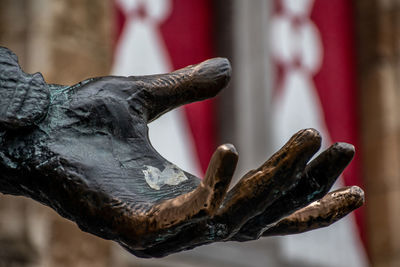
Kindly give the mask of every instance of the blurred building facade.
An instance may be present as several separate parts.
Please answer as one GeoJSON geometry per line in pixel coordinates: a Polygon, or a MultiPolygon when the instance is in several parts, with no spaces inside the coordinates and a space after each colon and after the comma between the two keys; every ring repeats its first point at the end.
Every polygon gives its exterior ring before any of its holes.
{"type": "MultiPolygon", "coordinates": [[[[400,3],[395,0],[364,0],[354,2],[354,38],[356,42],[361,150],[362,168],[366,194],[366,240],[371,266],[400,266],[400,233],[395,229],[400,223],[400,150],[399,69],[400,3]]],[[[221,266],[339,266],[287,258],[279,238],[263,239],[256,242],[237,244],[232,243],[211,245],[158,260],[142,260],[130,255],[113,243],[82,232],[76,225],[62,218],[53,211],[30,200],[0,195],[0,266],[221,266]]],[[[20,63],[26,72],[42,72],[48,83],[72,84],[90,77],[110,74],[116,37],[115,13],[114,2],[110,0],[0,0],[0,45],[8,47],[19,56],[20,63]]],[[[229,57],[233,66],[232,82],[218,99],[218,120],[219,130],[218,143],[234,143],[241,155],[236,177],[258,166],[273,153],[274,145],[272,140],[271,121],[272,111],[270,100],[274,85],[273,78],[274,71],[271,61],[271,49],[268,34],[273,1],[263,0],[220,0],[212,2],[214,27],[215,55],[229,57]]],[[[331,257],[336,257],[333,251],[331,257]]]]}
{"type": "MultiPolygon", "coordinates": [[[[0,5],[0,40],[2,46],[10,47],[18,56],[20,64],[26,72],[34,73],[38,71],[42,72],[48,83],[72,84],[89,77],[108,74],[110,69],[112,54],[112,5],[107,1],[56,1],[42,0],[36,1],[16,0],[1,0],[0,5]]],[[[64,219],[50,209],[27,199],[2,195],[0,201],[0,266],[108,266],[110,257],[110,243],[80,231],[75,224],[64,219]]]]}

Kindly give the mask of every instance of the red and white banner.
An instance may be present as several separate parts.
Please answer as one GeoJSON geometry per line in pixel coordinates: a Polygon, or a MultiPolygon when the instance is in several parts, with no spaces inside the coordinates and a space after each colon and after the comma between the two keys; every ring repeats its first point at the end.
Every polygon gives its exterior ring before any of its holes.
{"type": "MultiPolygon", "coordinates": [[[[333,142],[347,142],[355,145],[356,151],[359,151],[358,132],[356,82],[353,42],[354,36],[353,32],[352,1],[342,0],[275,0],[271,19],[271,46],[276,75],[273,100],[274,104],[273,126],[274,132],[274,142],[277,148],[283,144],[297,130],[310,127],[315,128],[320,131],[325,141],[323,145],[325,148],[333,142]]],[[[363,210],[359,209],[343,221],[337,223],[326,229],[311,232],[305,235],[286,239],[285,246],[295,259],[315,258],[315,261],[328,266],[364,266],[366,262],[364,249],[365,241],[365,232],[363,226],[363,210]],[[325,257],[329,262],[319,262],[325,257]]],[[[361,185],[359,152],[355,157],[338,182],[343,185],[361,185]]]]}
{"type": "MultiPolygon", "coordinates": [[[[136,75],[143,75],[169,72],[189,65],[198,63],[212,57],[211,22],[211,1],[161,0],[115,0],[118,16],[118,31],[119,35],[116,47],[112,74],[129,76],[136,75]]],[[[213,104],[213,99],[196,103],[194,103],[168,113],[149,125],[150,140],[157,151],[167,159],[187,171],[202,177],[208,165],[209,160],[215,148],[215,128],[213,104]]]]}
{"type": "MultiPolygon", "coordinates": [[[[275,91],[273,97],[274,106],[273,123],[275,151],[294,133],[301,128],[312,127],[318,129],[323,136],[325,148],[332,142],[338,141],[352,143],[358,150],[357,114],[351,6],[351,0],[275,0],[270,25],[271,32],[260,33],[260,37],[269,33],[276,76],[275,91]]],[[[211,0],[115,0],[118,23],[118,36],[112,74],[125,76],[164,73],[192,64],[198,63],[213,56],[212,47],[212,39],[211,0]]],[[[188,105],[168,113],[149,125],[151,143],[163,156],[185,170],[201,177],[216,146],[215,139],[214,102],[210,100],[188,105]]],[[[362,211],[358,212],[327,228],[292,237],[285,237],[282,242],[282,256],[310,265],[321,266],[366,266],[366,260],[362,240],[365,245],[362,211]]],[[[343,185],[361,185],[359,166],[359,152],[341,179],[343,185]]]]}

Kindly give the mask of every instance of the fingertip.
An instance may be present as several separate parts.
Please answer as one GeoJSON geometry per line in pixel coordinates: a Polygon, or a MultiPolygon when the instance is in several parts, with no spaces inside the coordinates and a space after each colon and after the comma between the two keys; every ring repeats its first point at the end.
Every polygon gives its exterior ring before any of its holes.
{"type": "Polygon", "coordinates": [[[322,138],[319,132],[315,129],[311,128],[307,128],[299,131],[295,134],[291,138],[288,143],[289,145],[294,144],[300,148],[309,151],[313,154],[317,152],[320,149],[322,141],[322,138]]]}
{"type": "Polygon", "coordinates": [[[236,167],[238,159],[238,154],[235,148],[232,144],[225,144],[219,146],[214,153],[211,158],[206,174],[204,182],[210,186],[214,187],[216,183],[221,182],[216,180],[222,179],[229,180],[229,183],[232,177],[236,167]]]}
{"type": "Polygon", "coordinates": [[[198,88],[197,94],[207,98],[212,97],[219,93],[221,90],[227,86],[230,80],[232,69],[229,60],[225,58],[214,58],[205,61],[193,66],[192,80],[191,81],[193,86],[198,88]]]}
{"type": "Polygon", "coordinates": [[[324,151],[308,164],[305,171],[307,177],[311,178],[318,183],[319,186],[323,186],[324,188],[329,189],[351,161],[353,158],[355,153],[355,149],[353,145],[346,143],[336,143],[324,151]]]}
{"type": "Polygon", "coordinates": [[[221,167],[220,172],[220,176],[223,177],[228,177],[232,178],[234,171],[235,171],[238,160],[238,153],[235,147],[231,144],[224,144],[217,148],[218,153],[219,153],[221,158],[220,167],[221,167]]]}
{"type": "Polygon", "coordinates": [[[225,157],[231,155],[233,159],[234,158],[238,158],[238,153],[234,145],[228,143],[226,144],[220,145],[216,150],[221,156],[225,157]]]}
{"type": "Polygon", "coordinates": [[[207,99],[215,96],[228,85],[231,75],[231,66],[229,62],[226,58],[213,58],[197,64],[188,66],[170,73],[138,77],[143,84],[144,88],[145,96],[142,96],[145,108],[149,114],[146,119],[150,122],[156,119],[163,114],[179,106],[190,103],[207,99]]]}
{"type": "Polygon", "coordinates": [[[351,194],[355,197],[357,201],[355,202],[356,206],[356,208],[361,207],[365,202],[365,194],[363,190],[360,187],[356,186],[352,186],[351,189],[351,194]]]}
{"type": "Polygon", "coordinates": [[[363,198],[364,198],[365,194],[363,190],[358,186],[351,186],[350,189],[351,193],[355,195],[357,195],[363,198]]]}
{"type": "Polygon", "coordinates": [[[360,187],[356,186],[348,186],[350,187],[345,187],[333,192],[332,193],[333,196],[339,198],[344,198],[344,200],[343,200],[347,205],[352,210],[356,209],[362,206],[365,202],[365,194],[363,190],[360,187]]]}
{"type": "Polygon", "coordinates": [[[211,159],[208,167],[206,173],[203,183],[206,187],[210,189],[210,197],[207,202],[208,212],[213,215],[222,202],[226,194],[234,173],[237,164],[238,158],[238,154],[234,146],[230,144],[225,144],[218,147],[214,153],[211,159]]]}
{"type": "Polygon", "coordinates": [[[209,59],[208,60],[201,62],[198,66],[197,73],[202,74],[205,72],[211,74],[213,74],[214,78],[219,77],[229,79],[231,76],[232,69],[229,60],[226,58],[219,57],[215,58],[209,59]]]}
{"type": "Polygon", "coordinates": [[[355,153],[355,147],[351,144],[346,143],[342,142],[338,142],[333,145],[332,146],[334,150],[338,152],[342,155],[352,159],[354,157],[355,153]]]}
{"type": "Polygon", "coordinates": [[[287,143],[268,160],[265,164],[270,161],[274,164],[278,164],[278,162],[282,162],[286,159],[300,164],[299,166],[305,165],[309,160],[320,148],[322,139],[320,133],[316,130],[312,128],[308,128],[299,131],[292,136],[287,143]]]}
{"type": "Polygon", "coordinates": [[[313,139],[321,141],[321,134],[316,129],[312,128],[307,128],[299,131],[294,135],[296,135],[301,138],[309,139],[313,139]]]}

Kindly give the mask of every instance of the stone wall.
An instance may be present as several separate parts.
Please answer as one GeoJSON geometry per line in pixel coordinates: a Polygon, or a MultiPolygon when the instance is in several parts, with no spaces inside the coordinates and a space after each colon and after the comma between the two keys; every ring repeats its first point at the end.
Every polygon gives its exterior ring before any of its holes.
{"type": "Polygon", "coordinates": [[[356,32],[357,40],[359,85],[362,143],[363,175],[366,188],[366,203],[369,252],[372,266],[400,266],[400,232],[398,228],[400,224],[400,74],[400,0],[363,0],[356,2],[357,27],[356,32]]]}
{"type": "MultiPolygon", "coordinates": [[[[111,1],[107,0],[96,1],[88,0],[34,0],[0,0],[0,45],[8,47],[19,56],[20,63],[26,72],[42,72],[48,83],[73,84],[86,78],[108,74],[111,64],[113,32],[111,1]]],[[[0,266],[110,266],[111,243],[81,231],[75,224],[62,218],[52,210],[33,201],[18,197],[0,195],[0,266]]]]}

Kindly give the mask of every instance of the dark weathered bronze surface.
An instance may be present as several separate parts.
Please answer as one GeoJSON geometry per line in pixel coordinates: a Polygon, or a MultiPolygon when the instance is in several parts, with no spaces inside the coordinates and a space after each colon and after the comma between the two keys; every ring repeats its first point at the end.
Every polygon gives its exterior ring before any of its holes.
{"type": "Polygon", "coordinates": [[[120,77],[114,76],[89,79],[73,86],[47,85],[40,73],[32,75],[24,73],[19,67],[16,56],[6,48],[0,48],[0,192],[29,197],[51,207],[61,215],[75,222],[83,230],[104,238],[116,241],[132,253],[141,257],[159,257],[205,244],[220,241],[243,241],[257,239],[261,236],[298,233],[329,225],[363,204],[363,191],[355,186],[327,194],[336,179],[351,160],[354,153],[353,146],[342,143],[335,144],[309,163],[310,158],[320,149],[321,138],[316,130],[308,129],[296,133],[287,144],[260,167],[247,173],[231,191],[227,192],[238,158],[235,148],[230,144],[219,146],[212,157],[205,178],[201,180],[183,171],[159,155],[149,143],[147,123],[174,108],[181,105],[215,96],[229,82],[231,70],[227,59],[216,58],[168,74],[136,77],[120,77]]]}

